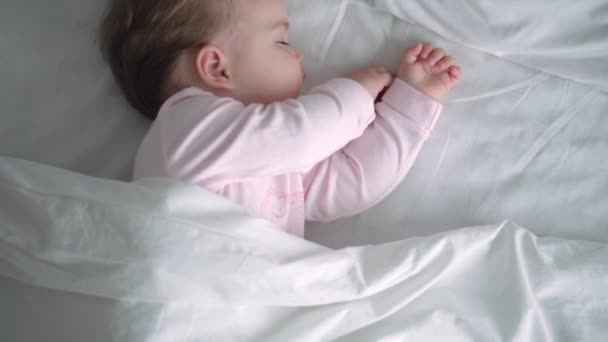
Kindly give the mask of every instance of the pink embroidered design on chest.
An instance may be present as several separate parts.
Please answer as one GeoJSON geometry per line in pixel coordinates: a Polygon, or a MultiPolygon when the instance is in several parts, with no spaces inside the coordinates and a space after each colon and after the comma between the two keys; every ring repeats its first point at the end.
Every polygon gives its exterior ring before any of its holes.
{"type": "Polygon", "coordinates": [[[277,219],[281,219],[285,217],[290,210],[297,210],[300,212],[304,212],[304,193],[302,192],[287,193],[282,191],[278,191],[271,187],[267,192],[261,204],[260,211],[266,217],[273,217],[277,219]]]}

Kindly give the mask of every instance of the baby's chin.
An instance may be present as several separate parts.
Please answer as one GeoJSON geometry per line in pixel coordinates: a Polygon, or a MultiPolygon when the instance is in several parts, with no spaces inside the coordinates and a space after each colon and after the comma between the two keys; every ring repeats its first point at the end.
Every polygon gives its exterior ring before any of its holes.
{"type": "Polygon", "coordinates": [[[296,99],[300,97],[302,92],[302,86],[301,83],[298,87],[293,89],[294,90],[288,93],[278,94],[277,95],[272,102],[279,102],[288,100],[292,99],[296,99]]]}
{"type": "Polygon", "coordinates": [[[297,98],[301,96],[302,94],[302,85],[299,86],[297,90],[296,90],[291,98],[297,98]]]}

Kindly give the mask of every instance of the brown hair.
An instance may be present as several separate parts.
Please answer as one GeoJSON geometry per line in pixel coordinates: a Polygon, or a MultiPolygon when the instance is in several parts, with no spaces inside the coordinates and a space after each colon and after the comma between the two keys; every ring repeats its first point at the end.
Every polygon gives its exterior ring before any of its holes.
{"type": "Polygon", "coordinates": [[[162,104],[166,99],[165,91],[171,72],[180,56],[184,51],[204,45],[224,28],[231,19],[232,1],[228,0],[110,0],[110,6],[102,23],[100,34],[102,52],[128,102],[149,119],[155,119],[162,104]]]}

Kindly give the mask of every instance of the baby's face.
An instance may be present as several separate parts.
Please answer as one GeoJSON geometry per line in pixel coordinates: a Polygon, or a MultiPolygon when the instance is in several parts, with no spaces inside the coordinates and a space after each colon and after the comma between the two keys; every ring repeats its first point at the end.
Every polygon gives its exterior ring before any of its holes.
{"type": "Polygon", "coordinates": [[[287,11],[282,0],[240,0],[238,4],[235,33],[231,41],[230,54],[233,80],[235,85],[235,97],[246,103],[269,103],[299,96],[304,76],[301,63],[303,58],[302,53],[290,45],[288,34],[289,25],[287,11]]]}

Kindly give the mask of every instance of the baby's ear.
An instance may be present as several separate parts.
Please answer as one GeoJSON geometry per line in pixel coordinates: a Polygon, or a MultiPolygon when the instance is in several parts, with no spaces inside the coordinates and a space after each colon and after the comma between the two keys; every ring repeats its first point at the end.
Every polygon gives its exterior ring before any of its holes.
{"type": "Polygon", "coordinates": [[[205,85],[210,88],[218,90],[230,90],[234,88],[232,79],[228,69],[228,63],[227,58],[219,48],[211,45],[207,45],[200,48],[197,53],[195,58],[196,68],[199,80],[205,85]]]}

